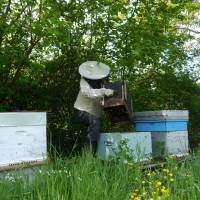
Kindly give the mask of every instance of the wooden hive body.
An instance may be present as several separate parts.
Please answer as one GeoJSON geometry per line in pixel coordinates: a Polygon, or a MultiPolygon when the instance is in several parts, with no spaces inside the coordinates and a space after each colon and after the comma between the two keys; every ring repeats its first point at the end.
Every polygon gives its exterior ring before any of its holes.
{"type": "Polygon", "coordinates": [[[103,86],[106,88],[114,90],[114,95],[110,97],[105,97],[103,101],[103,104],[104,110],[108,116],[112,123],[130,123],[128,122],[132,121],[133,111],[132,104],[132,100],[129,94],[128,95],[127,87],[125,81],[120,81],[122,82],[114,83],[116,82],[107,83],[103,86]]]}

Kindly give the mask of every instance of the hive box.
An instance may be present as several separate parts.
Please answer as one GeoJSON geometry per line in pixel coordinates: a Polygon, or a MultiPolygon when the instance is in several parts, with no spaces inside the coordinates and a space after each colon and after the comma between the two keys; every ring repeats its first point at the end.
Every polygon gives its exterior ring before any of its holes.
{"type": "Polygon", "coordinates": [[[140,132],[141,130],[142,132],[145,131],[157,132],[164,131],[162,132],[175,131],[187,131],[187,127],[188,123],[189,115],[187,110],[163,110],[159,111],[153,111],[139,112],[135,112],[134,115],[134,120],[136,131],[140,132]]]}
{"type": "Polygon", "coordinates": [[[176,131],[174,132],[152,132],[152,146],[153,156],[174,155],[172,156],[183,156],[188,154],[188,132],[186,131],[176,131]]]}
{"type": "Polygon", "coordinates": [[[41,162],[45,160],[47,156],[46,128],[46,112],[12,112],[10,113],[0,113],[0,169],[6,169],[14,165],[22,163],[28,163],[32,164],[37,162],[41,162]]]}
{"type": "Polygon", "coordinates": [[[136,131],[140,132],[149,131],[153,132],[156,131],[164,131],[162,132],[169,131],[186,131],[187,129],[187,127],[188,121],[184,120],[166,120],[162,121],[135,121],[135,125],[136,131]]]}
{"type": "Polygon", "coordinates": [[[132,123],[133,112],[132,103],[132,99],[130,95],[128,93],[127,87],[125,81],[123,81],[116,83],[114,82],[105,84],[104,87],[107,88],[114,90],[114,92],[113,96],[109,97],[104,97],[102,104],[104,108],[104,110],[109,118],[111,122],[116,123],[130,123],[130,120],[132,123]]]}
{"type": "Polygon", "coordinates": [[[151,133],[149,132],[143,132],[137,133],[133,132],[131,133],[102,133],[98,144],[98,152],[100,159],[104,160],[107,159],[112,158],[116,158],[120,156],[119,152],[120,146],[119,146],[122,141],[128,141],[127,144],[128,149],[132,151],[129,151],[129,156],[133,158],[134,161],[145,161],[151,159],[152,149],[151,133]]]}

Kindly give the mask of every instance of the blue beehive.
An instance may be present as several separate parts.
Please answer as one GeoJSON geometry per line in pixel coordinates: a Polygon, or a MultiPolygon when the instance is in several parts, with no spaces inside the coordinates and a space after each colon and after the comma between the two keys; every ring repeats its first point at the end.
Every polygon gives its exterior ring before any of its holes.
{"type": "Polygon", "coordinates": [[[152,149],[153,157],[160,156],[170,155],[175,156],[183,156],[188,154],[189,147],[188,146],[188,134],[187,127],[189,115],[187,110],[163,110],[159,111],[155,111],[139,112],[134,113],[135,123],[135,127],[137,132],[145,132],[143,131],[151,132],[152,145],[152,149]]]}
{"type": "Polygon", "coordinates": [[[134,115],[135,122],[134,120],[136,131],[139,132],[145,132],[143,131],[152,132],[160,132],[179,131],[187,131],[188,120],[189,118],[188,111],[186,110],[163,110],[159,111],[153,111],[139,112],[135,112],[134,115]]]}

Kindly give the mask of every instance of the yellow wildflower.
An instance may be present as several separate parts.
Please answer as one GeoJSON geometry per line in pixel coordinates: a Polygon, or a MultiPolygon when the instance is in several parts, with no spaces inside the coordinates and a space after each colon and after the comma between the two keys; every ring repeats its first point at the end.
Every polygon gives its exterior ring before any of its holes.
{"type": "Polygon", "coordinates": [[[150,171],[147,175],[147,176],[151,176],[151,175],[150,171]]]}
{"type": "Polygon", "coordinates": [[[146,196],[146,194],[148,193],[144,192],[143,191],[142,196],[146,196]]]}
{"type": "Polygon", "coordinates": [[[161,191],[163,194],[168,195],[169,194],[169,190],[164,188],[162,188],[161,191]]]}
{"type": "Polygon", "coordinates": [[[137,193],[133,192],[131,194],[131,198],[135,198],[133,197],[137,196],[137,193]]]}
{"type": "Polygon", "coordinates": [[[163,168],[164,166],[163,162],[162,164],[161,162],[160,167],[163,168]]]}
{"type": "Polygon", "coordinates": [[[174,179],[172,178],[170,178],[170,182],[174,182],[174,179]]]}
{"type": "Polygon", "coordinates": [[[142,184],[145,184],[147,182],[143,181],[142,180],[142,184]]]}
{"type": "Polygon", "coordinates": [[[169,173],[169,169],[165,168],[164,167],[163,172],[169,173]]]}
{"type": "Polygon", "coordinates": [[[156,187],[160,187],[162,184],[162,182],[160,181],[156,181],[155,184],[156,187]]]}
{"type": "Polygon", "coordinates": [[[156,174],[153,170],[152,175],[156,175],[156,174]]]}
{"type": "Polygon", "coordinates": [[[136,197],[132,200],[141,200],[141,197],[136,197]]]}
{"type": "Polygon", "coordinates": [[[169,176],[172,177],[174,175],[171,173],[169,173],[169,176]]]}

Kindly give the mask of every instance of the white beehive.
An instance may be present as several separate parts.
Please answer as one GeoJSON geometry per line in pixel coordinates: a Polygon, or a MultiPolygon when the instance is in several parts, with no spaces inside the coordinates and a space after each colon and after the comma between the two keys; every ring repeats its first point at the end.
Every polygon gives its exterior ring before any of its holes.
{"type": "Polygon", "coordinates": [[[143,161],[151,159],[152,149],[151,133],[149,132],[143,132],[135,133],[137,132],[133,132],[131,133],[103,133],[100,135],[100,139],[98,145],[98,152],[100,159],[104,160],[107,159],[120,156],[118,152],[119,152],[119,146],[121,141],[125,140],[129,141],[127,143],[127,148],[131,150],[131,154],[130,155],[133,159],[135,161],[143,161]]]}
{"type": "Polygon", "coordinates": [[[156,156],[170,155],[177,156],[183,156],[188,154],[188,132],[186,131],[176,131],[174,132],[152,132],[152,143],[153,155],[156,156]]]}
{"type": "Polygon", "coordinates": [[[7,168],[12,165],[23,163],[29,163],[40,162],[45,160],[47,156],[47,152],[46,129],[46,112],[11,112],[9,113],[0,113],[0,169],[7,168]]]}

